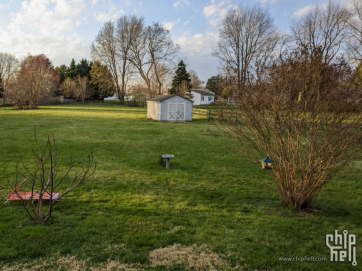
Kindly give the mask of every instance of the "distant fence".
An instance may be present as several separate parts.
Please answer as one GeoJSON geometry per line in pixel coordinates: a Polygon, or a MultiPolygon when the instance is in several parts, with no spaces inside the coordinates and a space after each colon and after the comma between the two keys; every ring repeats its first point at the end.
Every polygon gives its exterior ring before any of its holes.
{"type": "Polygon", "coordinates": [[[212,109],[207,109],[193,108],[193,114],[196,115],[205,117],[210,121],[211,119],[215,119],[234,120],[236,124],[237,123],[241,121],[239,121],[241,118],[241,113],[229,111],[223,111],[212,109]]]}

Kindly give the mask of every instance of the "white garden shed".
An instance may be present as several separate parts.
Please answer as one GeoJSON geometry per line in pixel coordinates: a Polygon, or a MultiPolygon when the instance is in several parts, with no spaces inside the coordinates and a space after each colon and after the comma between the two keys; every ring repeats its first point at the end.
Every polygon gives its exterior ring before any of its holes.
{"type": "Polygon", "coordinates": [[[170,95],[161,95],[147,101],[147,117],[150,118],[161,121],[192,121],[192,111],[193,101],[181,96],[176,94],[170,95]]]}

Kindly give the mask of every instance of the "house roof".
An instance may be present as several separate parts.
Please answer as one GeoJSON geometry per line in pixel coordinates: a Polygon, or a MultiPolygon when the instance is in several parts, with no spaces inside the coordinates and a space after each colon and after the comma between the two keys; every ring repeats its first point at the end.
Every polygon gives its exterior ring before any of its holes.
{"type": "Polygon", "coordinates": [[[192,90],[190,91],[195,92],[202,95],[210,96],[214,96],[215,95],[211,93],[203,90],[192,90]]]}
{"type": "Polygon", "coordinates": [[[194,102],[190,100],[177,94],[171,94],[169,95],[160,95],[152,99],[148,100],[149,101],[161,102],[176,96],[180,97],[190,102],[194,102]]]}

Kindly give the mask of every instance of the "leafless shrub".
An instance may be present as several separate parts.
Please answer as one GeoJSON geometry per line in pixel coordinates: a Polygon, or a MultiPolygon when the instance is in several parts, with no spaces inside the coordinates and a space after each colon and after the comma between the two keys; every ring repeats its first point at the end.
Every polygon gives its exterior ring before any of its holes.
{"type": "Polygon", "coordinates": [[[44,223],[48,222],[52,215],[53,205],[71,191],[77,187],[86,179],[93,175],[96,169],[96,165],[93,166],[93,155],[92,150],[88,157],[88,162],[84,158],[81,170],[75,173],[73,177],[69,177],[70,181],[67,184],[67,179],[73,167],[72,160],[71,158],[70,165],[64,176],[58,177],[57,171],[59,158],[58,153],[58,148],[53,135],[53,142],[48,138],[45,148],[42,151],[37,140],[35,129],[34,130],[35,139],[37,147],[37,151],[33,150],[33,153],[36,158],[36,167],[33,171],[27,166],[20,155],[21,164],[26,173],[27,174],[22,173],[17,164],[16,169],[16,180],[13,187],[8,178],[8,182],[12,189],[18,186],[18,177],[21,176],[28,179],[31,184],[31,192],[30,196],[27,200],[24,195],[20,194],[15,190],[16,195],[20,198],[23,207],[26,211],[33,222],[38,223],[44,223]],[[47,208],[47,214],[43,213],[43,195],[48,195],[49,204],[47,208]],[[34,200],[35,196],[39,198],[36,204],[34,204],[34,200]],[[27,201],[31,201],[32,204],[28,205],[27,201]]]}
{"type": "Polygon", "coordinates": [[[349,67],[343,59],[336,59],[333,63],[327,64],[323,61],[323,55],[318,48],[312,51],[300,49],[288,54],[284,54],[276,61],[266,68],[260,79],[246,88],[245,92],[238,97],[238,122],[233,119],[226,118],[225,112],[233,109],[218,108],[219,127],[237,138],[238,142],[234,146],[242,155],[246,155],[259,164],[259,159],[269,156],[274,162],[271,172],[265,171],[272,179],[285,204],[299,211],[313,207],[318,196],[324,185],[333,179],[337,172],[361,153],[362,145],[357,143],[361,135],[362,116],[362,100],[357,97],[358,90],[353,87],[353,73],[349,67]]]}

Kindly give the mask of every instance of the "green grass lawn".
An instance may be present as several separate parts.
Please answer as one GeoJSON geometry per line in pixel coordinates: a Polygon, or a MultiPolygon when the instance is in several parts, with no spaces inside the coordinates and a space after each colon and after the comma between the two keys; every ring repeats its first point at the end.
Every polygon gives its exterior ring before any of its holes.
{"type": "Polygon", "coordinates": [[[209,270],[212,263],[197,266],[177,256],[171,265],[154,264],[156,252],[171,260],[167,250],[156,250],[172,246],[177,251],[187,247],[190,255],[197,258],[217,259],[225,264],[214,264],[215,269],[256,270],[358,270],[362,264],[362,204],[361,161],[357,161],[342,170],[332,182],[328,183],[319,198],[318,205],[320,211],[303,215],[281,207],[281,201],[266,173],[227,147],[224,136],[211,136],[206,129],[217,129],[204,118],[196,115],[192,123],[166,123],[146,119],[146,109],[125,107],[115,104],[93,105],[71,105],[43,106],[36,110],[14,110],[10,108],[0,108],[0,196],[4,199],[10,191],[6,178],[14,179],[15,166],[19,161],[19,150],[25,163],[34,165],[31,150],[36,147],[33,132],[35,126],[40,145],[45,145],[47,135],[54,134],[58,144],[61,165],[60,172],[64,172],[71,156],[78,169],[83,157],[93,150],[97,167],[96,174],[68,195],[65,200],[55,205],[51,226],[36,225],[26,222],[28,218],[26,212],[18,208],[19,204],[0,204],[0,270],[17,270],[21,264],[35,265],[45,261],[64,263],[67,259],[71,262],[62,266],[63,270],[67,270],[76,263],[85,267],[95,266],[100,269],[113,262],[127,269],[134,264],[140,269],[151,270],[209,270]],[[338,263],[329,261],[329,250],[325,243],[325,235],[346,230],[357,235],[357,267],[352,267],[351,262],[338,263]],[[280,262],[279,257],[326,257],[328,262],[280,262]],[[174,154],[173,167],[169,170],[157,165],[158,156],[163,152],[174,154]]]}

